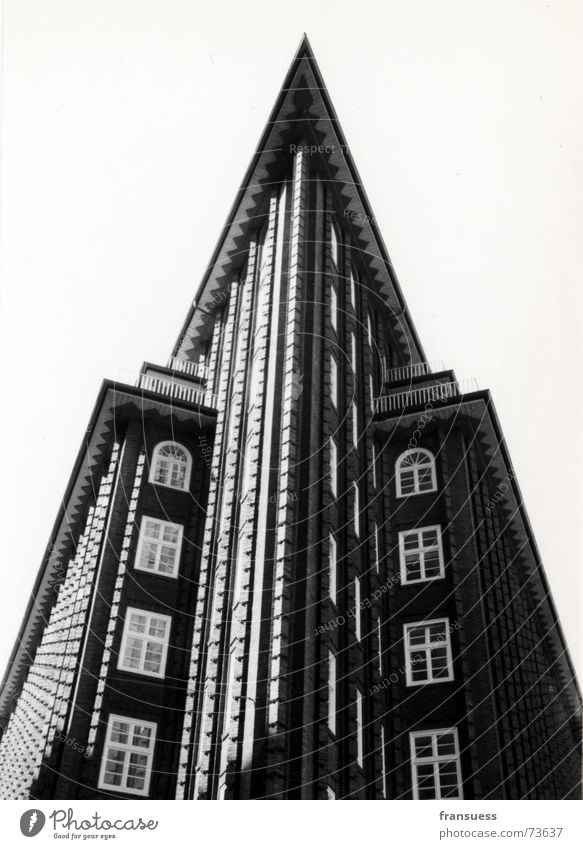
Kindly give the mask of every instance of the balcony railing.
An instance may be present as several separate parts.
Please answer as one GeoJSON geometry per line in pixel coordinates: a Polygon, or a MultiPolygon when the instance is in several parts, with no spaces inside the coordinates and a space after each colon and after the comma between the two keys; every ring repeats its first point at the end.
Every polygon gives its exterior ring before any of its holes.
{"type": "Polygon", "coordinates": [[[203,363],[195,363],[175,357],[170,357],[167,364],[167,368],[202,379],[208,379],[208,367],[203,363]]]}
{"type": "Polygon", "coordinates": [[[217,398],[215,394],[204,390],[186,386],[146,374],[140,374],[138,382],[138,388],[167,396],[187,403],[200,405],[212,408],[217,408],[217,398]]]}
{"type": "Polygon", "coordinates": [[[473,378],[421,387],[380,397],[376,400],[376,413],[388,413],[423,404],[433,404],[447,401],[451,398],[464,395],[478,390],[477,381],[473,378]]]}
{"type": "Polygon", "coordinates": [[[430,362],[423,362],[402,366],[387,370],[384,375],[384,382],[389,383],[394,383],[418,377],[427,376],[434,372],[442,371],[444,367],[443,361],[438,360],[430,362]]]}

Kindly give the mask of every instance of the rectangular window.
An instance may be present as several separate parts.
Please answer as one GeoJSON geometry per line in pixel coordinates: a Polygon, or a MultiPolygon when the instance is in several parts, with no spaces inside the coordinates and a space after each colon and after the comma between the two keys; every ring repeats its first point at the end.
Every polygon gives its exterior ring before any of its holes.
{"type": "Polygon", "coordinates": [[[356,341],[356,337],[353,331],[350,334],[351,362],[351,365],[355,383],[357,379],[357,360],[356,341]]]}
{"type": "Polygon", "coordinates": [[[369,347],[372,351],[373,345],[372,320],[370,314],[367,314],[367,337],[369,347]]]}
{"type": "Polygon", "coordinates": [[[357,763],[362,769],[364,762],[363,728],[363,696],[361,690],[356,687],[356,714],[357,736],[357,763]]]}
{"type": "Polygon", "coordinates": [[[337,325],[338,303],[338,299],[336,290],[334,286],[330,284],[330,298],[331,312],[330,319],[332,328],[337,332],[337,325]]]}
{"type": "Polygon", "coordinates": [[[375,521],[373,525],[374,531],[374,538],[375,560],[375,569],[378,574],[380,570],[380,563],[379,532],[378,525],[375,521]]]}
{"type": "Polygon", "coordinates": [[[171,623],[171,617],[138,609],[127,607],[125,622],[118,661],[118,669],[130,671],[158,678],[164,678],[171,623]]]}
{"type": "Polygon", "coordinates": [[[328,785],[327,788],[327,793],[326,795],[328,800],[334,800],[336,799],[336,795],[333,789],[328,785]]]}
{"type": "Polygon", "coordinates": [[[380,616],[377,620],[377,630],[378,652],[378,662],[379,674],[382,679],[383,673],[383,663],[382,654],[383,650],[382,643],[382,638],[381,621],[380,616]]]}
{"type": "Polygon", "coordinates": [[[450,798],[463,799],[457,728],[448,728],[410,733],[413,799],[443,799],[450,798]]]}
{"type": "Polygon", "coordinates": [[[356,537],[360,536],[360,509],[359,490],[357,482],[353,482],[354,508],[354,530],[356,537]]]}
{"type": "Polygon", "coordinates": [[[334,734],[336,733],[336,659],[334,653],[329,649],[328,660],[328,726],[331,732],[334,734]]]}
{"type": "Polygon", "coordinates": [[[355,274],[352,268],[350,271],[350,288],[351,304],[354,309],[356,309],[356,283],[355,274]]]}
{"type": "Polygon", "coordinates": [[[331,226],[331,256],[332,260],[337,268],[339,264],[339,238],[338,231],[336,226],[332,221],[331,226]]]}
{"type": "Polygon", "coordinates": [[[386,768],[385,735],[385,731],[384,726],[381,726],[381,754],[382,776],[382,780],[383,798],[387,799],[387,775],[386,768]]]}
{"type": "Polygon", "coordinates": [[[178,574],[183,532],[183,526],[144,515],[142,519],[135,563],[135,569],[168,576],[175,578],[178,574]]]}
{"type": "Polygon", "coordinates": [[[373,375],[369,373],[369,382],[370,398],[371,410],[374,414],[376,407],[376,397],[374,391],[374,384],[373,375]]]}
{"type": "Polygon", "coordinates": [[[355,635],[357,640],[360,641],[362,636],[361,629],[361,611],[360,607],[361,603],[360,578],[355,576],[354,581],[355,615],[355,635]]]}
{"type": "Polygon", "coordinates": [[[453,680],[453,669],[449,622],[448,618],[407,624],[404,627],[406,679],[409,686],[436,682],[453,680]]]}
{"type": "Polygon", "coordinates": [[[440,524],[407,531],[399,531],[399,547],[401,582],[407,584],[444,578],[444,564],[440,524]]]}
{"type": "Polygon", "coordinates": [[[353,443],[356,449],[358,442],[359,435],[358,424],[358,409],[356,404],[353,400],[352,405],[352,427],[353,443]]]}
{"type": "Polygon", "coordinates": [[[336,577],[337,567],[337,545],[336,540],[333,534],[329,534],[329,595],[332,601],[336,604],[336,597],[337,581],[336,577]]]}
{"type": "Polygon", "coordinates": [[[104,789],[112,789],[130,794],[148,796],[152,769],[153,756],[157,727],[156,723],[142,721],[112,714],[109,717],[101,764],[98,786],[104,789]]]}
{"type": "Polygon", "coordinates": [[[330,458],[329,456],[330,468],[329,472],[330,478],[330,487],[333,497],[336,498],[338,489],[337,480],[338,475],[337,462],[337,446],[333,437],[331,437],[329,442],[330,448],[330,458]]]}
{"type": "Polygon", "coordinates": [[[336,410],[338,409],[338,368],[336,359],[332,354],[330,357],[330,398],[332,403],[336,410]]]}
{"type": "Polygon", "coordinates": [[[377,455],[376,446],[373,440],[371,443],[371,465],[372,479],[373,487],[377,488],[377,455]]]}

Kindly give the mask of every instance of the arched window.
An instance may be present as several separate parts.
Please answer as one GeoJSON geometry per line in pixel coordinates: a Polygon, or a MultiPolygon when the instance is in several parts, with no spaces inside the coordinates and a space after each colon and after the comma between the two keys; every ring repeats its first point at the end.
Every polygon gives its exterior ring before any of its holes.
{"type": "Polygon", "coordinates": [[[189,490],[192,460],[189,452],[180,444],[173,442],[163,442],[158,444],[154,450],[149,479],[151,483],[165,486],[180,490],[189,490]]]}
{"type": "Polygon", "coordinates": [[[433,455],[425,449],[413,449],[405,452],[399,457],[396,463],[397,497],[402,497],[410,495],[432,492],[437,489],[435,462],[433,455]]]}

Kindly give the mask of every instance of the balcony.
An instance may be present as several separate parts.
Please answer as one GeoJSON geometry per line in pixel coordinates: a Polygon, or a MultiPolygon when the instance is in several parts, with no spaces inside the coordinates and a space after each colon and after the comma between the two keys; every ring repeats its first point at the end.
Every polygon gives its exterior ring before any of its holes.
{"type": "Polygon", "coordinates": [[[173,399],[195,405],[203,406],[214,409],[217,409],[217,398],[215,394],[195,386],[189,386],[184,383],[147,373],[139,374],[139,376],[137,384],[138,388],[146,391],[150,391],[173,399]]]}
{"type": "Polygon", "coordinates": [[[439,372],[444,370],[444,363],[440,360],[429,362],[423,362],[411,364],[390,369],[384,372],[383,377],[383,383],[392,384],[430,375],[434,372],[439,372]]]}
{"type": "Polygon", "coordinates": [[[389,414],[405,410],[409,407],[414,407],[422,405],[443,403],[453,398],[460,397],[478,391],[477,381],[473,378],[463,380],[440,383],[385,395],[376,399],[375,414],[389,414]]]}
{"type": "Polygon", "coordinates": [[[177,372],[179,372],[201,380],[206,380],[208,377],[208,367],[203,363],[195,363],[175,357],[170,357],[167,364],[167,368],[177,372]]]}

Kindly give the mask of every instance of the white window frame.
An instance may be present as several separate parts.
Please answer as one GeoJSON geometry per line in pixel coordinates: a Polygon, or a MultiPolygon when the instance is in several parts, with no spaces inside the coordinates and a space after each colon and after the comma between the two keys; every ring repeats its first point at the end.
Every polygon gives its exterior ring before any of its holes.
{"type": "Polygon", "coordinates": [[[373,537],[375,552],[375,570],[378,574],[380,571],[380,552],[379,531],[378,524],[375,520],[373,523],[373,537]]]}
{"type": "Polygon", "coordinates": [[[336,735],[336,657],[332,650],[329,649],[328,656],[328,727],[332,734],[336,735]]]}
{"type": "Polygon", "coordinates": [[[382,774],[382,778],[383,798],[388,799],[387,782],[386,757],[386,753],[385,749],[386,745],[385,736],[385,730],[384,725],[381,725],[381,756],[382,774]]]}
{"type": "Polygon", "coordinates": [[[353,481],[354,501],[354,513],[353,517],[354,523],[354,531],[356,536],[360,538],[360,495],[358,483],[355,481],[353,481]]]}
{"type": "Polygon", "coordinates": [[[367,337],[369,346],[372,352],[373,346],[372,322],[370,313],[367,313],[367,337]]]}
{"type": "Polygon", "coordinates": [[[336,605],[337,583],[337,542],[334,534],[329,533],[329,597],[336,605]]]}
{"type": "Polygon", "coordinates": [[[378,652],[378,662],[379,674],[382,680],[383,672],[383,663],[382,628],[381,619],[380,616],[377,619],[377,630],[378,652]]]}
{"type": "Polygon", "coordinates": [[[429,450],[420,448],[414,448],[403,452],[397,459],[395,464],[396,484],[397,498],[407,498],[411,496],[429,494],[437,490],[436,464],[434,455],[429,450]],[[402,471],[409,471],[413,469],[414,483],[414,487],[412,492],[403,493],[402,488],[402,480],[401,475],[402,471]],[[431,488],[419,489],[419,468],[425,468],[427,467],[431,468],[431,488]],[[414,454],[420,454],[430,458],[430,463],[416,464],[407,467],[403,470],[402,465],[406,458],[414,454]]]}
{"type": "Polygon", "coordinates": [[[457,727],[444,728],[418,731],[409,733],[410,745],[410,754],[412,777],[412,785],[413,799],[420,800],[417,767],[424,764],[433,764],[434,782],[437,795],[431,798],[442,799],[463,799],[463,789],[460,759],[459,741],[457,727]],[[441,784],[439,774],[439,764],[455,762],[456,766],[457,788],[458,796],[441,796],[441,784]],[[444,756],[438,754],[436,738],[450,733],[453,737],[454,749],[454,756],[444,756]],[[419,737],[431,736],[432,756],[419,758],[416,754],[415,740],[419,737]]]}
{"type": "Polygon", "coordinates": [[[172,617],[152,611],[130,607],[126,608],[124,625],[118,658],[117,668],[122,671],[154,678],[161,679],[165,678],[165,671],[172,624],[172,617]],[[125,665],[124,661],[128,640],[133,637],[142,639],[143,643],[152,642],[162,646],[160,669],[156,672],[144,669],[145,656],[146,648],[142,646],[139,668],[125,665]],[[135,634],[130,631],[131,618],[133,614],[147,617],[147,630],[152,619],[163,620],[166,624],[164,638],[150,637],[147,633],[141,634],[135,634]]]}
{"type": "Polygon", "coordinates": [[[357,379],[357,364],[356,335],[352,330],[350,333],[351,361],[351,367],[353,375],[354,383],[357,379]]]}
{"type": "Polygon", "coordinates": [[[170,578],[178,578],[183,536],[183,525],[160,519],[144,514],[141,521],[138,543],[134,565],[135,570],[170,578]],[[161,571],[159,568],[162,545],[174,551],[174,559],[172,572],[161,571]],[[154,569],[140,564],[145,546],[149,543],[157,544],[154,569]],[[153,522],[161,526],[159,538],[147,536],[146,526],[147,522],[153,522]],[[164,541],[162,537],[166,528],[178,531],[177,543],[164,541]]]}
{"type": "Polygon", "coordinates": [[[358,426],[358,409],[357,405],[354,400],[352,403],[352,419],[353,443],[355,448],[359,447],[358,446],[358,439],[359,435],[358,426]]]}
{"type": "Polygon", "coordinates": [[[335,357],[332,352],[330,355],[330,400],[335,409],[338,410],[338,365],[335,357]]]}
{"type": "Polygon", "coordinates": [[[373,486],[376,490],[377,486],[377,454],[376,445],[373,439],[371,442],[371,460],[372,482],[373,486]]]}
{"type": "Polygon", "coordinates": [[[364,750],[363,727],[363,695],[361,690],[357,686],[356,691],[356,711],[357,763],[360,768],[363,768],[364,764],[364,750]]]}
{"type": "Polygon", "coordinates": [[[330,316],[331,326],[337,333],[338,325],[338,296],[336,288],[333,284],[330,284],[330,300],[331,318],[330,316]]]}
{"type": "Polygon", "coordinates": [[[330,470],[329,468],[330,488],[331,492],[334,498],[337,498],[338,490],[338,449],[334,437],[330,437],[329,442],[330,447],[329,450],[329,460],[330,470]]]}
{"type": "Polygon", "coordinates": [[[169,440],[158,443],[154,448],[149,473],[148,482],[157,486],[162,486],[179,491],[188,491],[190,487],[190,483],[192,467],[192,456],[189,450],[180,443],[173,440],[169,440]],[[186,456],[186,464],[182,486],[176,486],[170,483],[156,480],[156,474],[158,463],[158,457],[161,451],[168,446],[174,446],[184,452],[186,456]]]}
{"type": "Polygon", "coordinates": [[[352,267],[351,266],[350,273],[350,289],[351,305],[356,312],[356,282],[357,278],[352,267]]]}
{"type": "Polygon", "coordinates": [[[338,270],[339,267],[339,250],[340,232],[333,220],[331,223],[330,248],[331,259],[338,270]]]}
{"type": "Polygon", "coordinates": [[[354,614],[355,622],[355,633],[356,639],[359,643],[362,638],[361,609],[360,610],[361,600],[361,595],[360,578],[355,575],[354,580],[355,616],[354,614]]]}
{"type": "Polygon", "coordinates": [[[441,526],[440,524],[400,531],[398,535],[399,547],[400,571],[401,584],[412,584],[443,579],[445,576],[445,572],[441,526]],[[409,579],[407,573],[406,555],[418,554],[421,577],[409,579]],[[425,560],[426,554],[437,551],[439,566],[439,574],[427,577],[425,567],[425,560]],[[437,536],[437,544],[432,546],[424,547],[422,537],[423,533],[436,532],[437,536]],[[405,550],[405,543],[408,537],[417,536],[417,544],[415,548],[405,550]]]}
{"type": "Polygon", "coordinates": [[[406,623],[403,627],[403,637],[405,658],[406,682],[408,687],[424,686],[429,684],[449,682],[454,681],[453,661],[449,618],[442,618],[406,623]],[[433,642],[426,637],[424,642],[411,647],[410,640],[410,633],[413,629],[428,628],[435,625],[444,626],[446,637],[445,641],[433,642]],[[447,670],[447,676],[434,676],[432,666],[432,651],[445,646],[447,670]],[[412,676],[413,668],[411,661],[412,654],[421,652],[425,654],[427,675],[424,679],[413,680],[412,676]]]}
{"type": "Polygon", "coordinates": [[[147,797],[149,793],[157,731],[157,723],[114,714],[109,715],[102,754],[98,785],[99,789],[112,790],[121,793],[147,797]],[[135,726],[146,727],[151,730],[150,743],[147,748],[111,741],[114,722],[122,722],[129,725],[128,738],[132,740],[135,726]],[[144,788],[141,790],[127,787],[128,770],[131,753],[135,753],[147,756],[147,762],[145,770],[144,788]],[[105,779],[108,754],[108,749],[114,749],[126,752],[123,763],[122,783],[119,785],[106,783],[105,779]]]}

